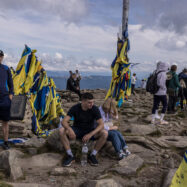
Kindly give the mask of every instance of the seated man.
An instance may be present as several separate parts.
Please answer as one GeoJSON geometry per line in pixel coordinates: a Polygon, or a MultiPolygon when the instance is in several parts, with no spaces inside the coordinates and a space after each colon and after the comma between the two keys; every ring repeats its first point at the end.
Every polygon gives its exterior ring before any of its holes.
{"type": "Polygon", "coordinates": [[[97,166],[98,164],[96,157],[97,152],[100,150],[105,143],[107,139],[108,133],[104,130],[104,126],[99,109],[94,105],[94,102],[93,95],[89,93],[84,93],[81,98],[82,102],[78,104],[73,106],[69,111],[66,117],[63,119],[62,123],[63,127],[61,128],[60,129],[60,133],[61,141],[66,151],[67,155],[67,160],[64,161],[63,166],[70,166],[73,161],[74,163],[75,159],[71,150],[70,145],[68,138],[72,140],[75,139],[80,139],[85,143],[92,139],[92,141],[95,137],[97,140],[94,149],[90,155],[88,157],[89,162],[94,166],[97,166]],[[74,124],[71,128],[68,123],[72,116],[73,118],[74,116],[74,124]],[[95,120],[97,121],[98,125],[99,126],[95,127],[95,120]]]}
{"type": "Polygon", "coordinates": [[[77,93],[80,99],[81,97],[80,89],[76,82],[77,78],[76,79],[76,75],[74,72],[69,78],[67,81],[67,85],[66,89],[76,93],[76,95],[77,93]]]}

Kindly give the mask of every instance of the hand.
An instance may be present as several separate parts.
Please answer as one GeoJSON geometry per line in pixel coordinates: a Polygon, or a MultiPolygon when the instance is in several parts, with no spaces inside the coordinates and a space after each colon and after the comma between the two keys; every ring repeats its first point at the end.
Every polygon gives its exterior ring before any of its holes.
{"type": "Polygon", "coordinates": [[[73,128],[69,128],[67,129],[69,138],[72,140],[76,139],[76,136],[73,130],[71,129],[73,128]]]}
{"type": "Polygon", "coordinates": [[[86,143],[91,139],[92,135],[90,134],[86,134],[82,139],[83,143],[86,143]]]}
{"type": "Polygon", "coordinates": [[[11,93],[9,96],[10,101],[11,99],[12,101],[13,96],[11,93]]]}

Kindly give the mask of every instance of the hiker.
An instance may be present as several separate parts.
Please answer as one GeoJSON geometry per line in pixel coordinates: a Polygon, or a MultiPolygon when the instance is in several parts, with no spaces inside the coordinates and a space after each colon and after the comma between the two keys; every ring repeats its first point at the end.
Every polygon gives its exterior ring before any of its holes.
{"type": "Polygon", "coordinates": [[[76,84],[80,91],[80,84],[81,76],[78,70],[77,69],[75,73],[76,75],[76,84]]]}
{"type": "Polygon", "coordinates": [[[179,81],[178,75],[176,73],[177,69],[177,65],[172,65],[171,68],[170,72],[168,73],[167,88],[167,92],[169,97],[168,106],[168,113],[174,114],[176,111],[176,109],[175,108],[178,97],[179,89],[181,87],[179,81]]]}
{"type": "Polygon", "coordinates": [[[116,103],[114,99],[108,98],[108,99],[104,101],[103,105],[99,107],[100,112],[104,123],[104,129],[108,132],[108,136],[107,141],[111,141],[114,148],[117,154],[119,160],[120,160],[130,155],[130,151],[128,150],[128,146],[127,146],[124,138],[120,132],[118,130],[118,126],[114,126],[112,120],[113,119],[118,119],[118,112],[116,107],[116,103]]]}
{"type": "Polygon", "coordinates": [[[144,79],[142,79],[141,83],[141,87],[142,89],[146,89],[146,80],[144,79]]]}
{"type": "Polygon", "coordinates": [[[69,77],[71,77],[73,73],[70,69],[69,73],[69,77]]]}
{"type": "Polygon", "coordinates": [[[131,82],[131,93],[134,94],[134,90],[137,78],[136,77],[136,73],[133,73],[133,74],[131,82]]]}
{"type": "Polygon", "coordinates": [[[104,130],[104,126],[99,109],[94,105],[94,99],[92,94],[90,93],[83,93],[81,99],[81,103],[75,105],[71,108],[62,122],[62,128],[60,128],[60,133],[61,141],[66,151],[67,155],[67,159],[63,162],[63,166],[70,166],[73,161],[74,163],[75,159],[75,158],[71,150],[69,140],[80,139],[84,143],[90,142],[88,141],[96,139],[97,140],[94,148],[90,155],[89,154],[88,159],[92,166],[97,166],[98,162],[96,158],[96,155],[101,148],[102,148],[105,143],[107,139],[108,133],[104,130]],[[74,118],[74,122],[73,126],[70,127],[68,123],[73,116],[74,118]],[[99,126],[95,127],[95,120],[97,121],[98,125],[99,126]]]}
{"type": "Polygon", "coordinates": [[[79,87],[77,86],[76,79],[76,75],[74,72],[71,77],[70,75],[70,77],[67,81],[67,85],[66,89],[76,93],[76,95],[77,93],[80,99],[81,97],[81,95],[79,87]]]}
{"type": "Polygon", "coordinates": [[[4,144],[2,145],[5,150],[9,149],[10,148],[8,144],[9,128],[8,122],[10,119],[10,113],[11,101],[13,97],[13,82],[11,72],[8,66],[2,64],[3,58],[4,58],[4,54],[2,50],[0,50],[0,120],[2,120],[2,127],[4,139],[4,144]]]}
{"type": "Polygon", "coordinates": [[[151,124],[155,124],[155,119],[160,119],[160,124],[168,124],[168,122],[164,120],[164,118],[167,108],[167,96],[166,91],[167,93],[166,82],[166,77],[167,79],[166,72],[168,71],[169,65],[167,63],[159,61],[157,64],[157,70],[156,68],[157,78],[157,86],[159,87],[158,91],[154,94],[153,106],[152,111],[152,119],[151,124]],[[163,107],[161,112],[161,116],[158,115],[158,110],[160,102],[162,103],[163,107]]]}
{"type": "Polygon", "coordinates": [[[179,90],[180,102],[181,110],[184,110],[184,98],[187,102],[187,69],[185,68],[179,75],[179,79],[181,87],[179,90]]]}

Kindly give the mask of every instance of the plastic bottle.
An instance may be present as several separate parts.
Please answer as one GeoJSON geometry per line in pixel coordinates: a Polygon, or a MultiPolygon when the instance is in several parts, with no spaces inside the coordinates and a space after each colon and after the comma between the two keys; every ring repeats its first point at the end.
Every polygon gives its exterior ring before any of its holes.
{"type": "Polygon", "coordinates": [[[81,164],[82,166],[86,166],[87,164],[87,160],[88,148],[86,143],[84,143],[82,147],[82,153],[81,160],[81,164]]]}

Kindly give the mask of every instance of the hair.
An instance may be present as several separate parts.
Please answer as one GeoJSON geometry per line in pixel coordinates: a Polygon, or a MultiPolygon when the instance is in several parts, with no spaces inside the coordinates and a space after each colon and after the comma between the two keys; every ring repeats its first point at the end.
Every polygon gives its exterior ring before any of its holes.
{"type": "Polygon", "coordinates": [[[187,68],[184,68],[183,71],[183,73],[187,73],[187,68]]]}
{"type": "Polygon", "coordinates": [[[93,95],[91,93],[85,92],[87,93],[83,93],[81,97],[81,100],[90,100],[94,99],[93,95]]]}
{"type": "Polygon", "coordinates": [[[171,71],[176,71],[177,70],[177,66],[176,65],[172,65],[171,67],[171,71]]]}
{"type": "Polygon", "coordinates": [[[114,99],[110,98],[109,98],[105,100],[102,106],[102,108],[104,111],[108,111],[108,112],[113,114],[115,116],[119,115],[118,114],[118,112],[116,106],[116,101],[114,99]]]}
{"type": "Polygon", "coordinates": [[[136,73],[133,73],[133,76],[136,76],[136,73]]]}

